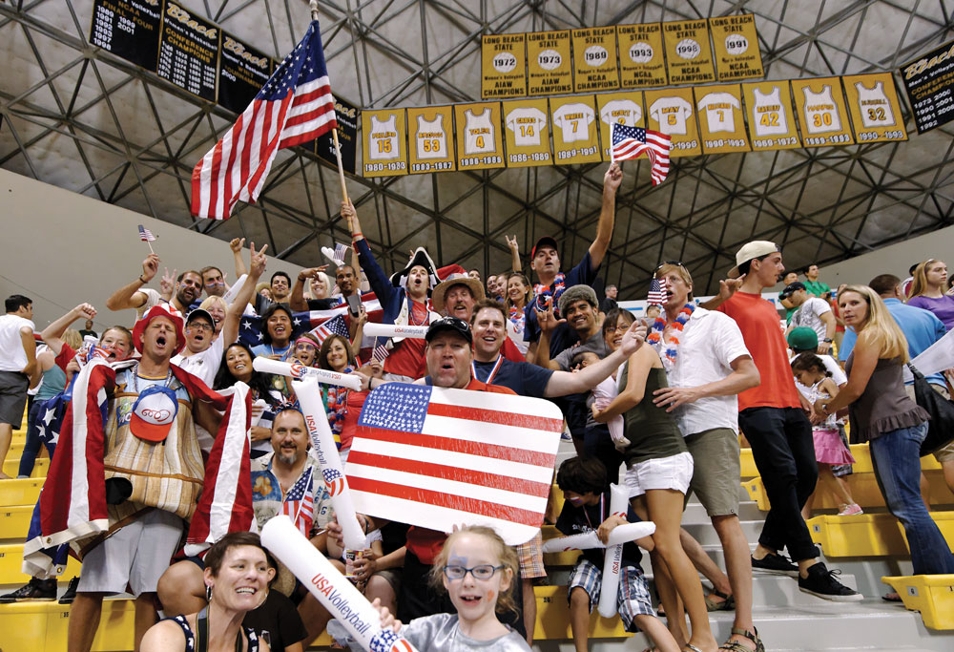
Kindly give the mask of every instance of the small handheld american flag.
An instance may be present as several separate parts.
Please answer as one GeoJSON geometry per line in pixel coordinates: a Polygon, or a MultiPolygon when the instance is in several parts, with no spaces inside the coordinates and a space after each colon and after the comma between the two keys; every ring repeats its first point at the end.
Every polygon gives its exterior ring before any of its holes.
{"type": "Polygon", "coordinates": [[[155,253],[151,245],[151,242],[156,240],[157,238],[150,230],[145,228],[142,224],[138,225],[139,236],[141,241],[146,242],[149,247],[151,253],[155,253]]]}
{"type": "Polygon", "coordinates": [[[334,251],[334,260],[337,265],[343,265],[345,262],[345,256],[349,248],[346,244],[336,243],[334,251]]]}
{"type": "Polygon", "coordinates": [[[657,305],[662,306],[668,297],[667,294],[668,288],[666,279],[661,279],[653,278],[650,287],[647,297],[647,303],[651,305],[657,305]]]}
{"type": "Polygon", "coordinates": [[[622,161],[636,158],[645,153],[651,162],[651,179],[654,186],[664,181],[668,175],[670,163],[671,138],[665,134],[637,127],[632,127],[614,122],[612,126],[611,147],[611,157],[613,161],[622,161]]]}

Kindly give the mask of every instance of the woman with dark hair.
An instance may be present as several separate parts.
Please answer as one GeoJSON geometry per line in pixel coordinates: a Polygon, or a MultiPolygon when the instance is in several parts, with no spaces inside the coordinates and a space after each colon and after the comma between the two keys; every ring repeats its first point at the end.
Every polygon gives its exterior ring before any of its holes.
{"type": "Polygon", "coordinates": [[[240,380],[249,386],[252,402],[251,457],[259,457],[271,450],[270,440],[271,434],[270,428],[273,414],[282,403],[282,396],[271,387],[270,375],[254,370],[252,362],[256,356],[248,345],[243,342],[234,342],[225,349],[219,370],[213,384],[213,389],[220,390],[233,385],[240,380]]]}
{"type": "Polygon", "coordinates": [[[209,605],[199,612],[161,621],[147,631],[140,646],[141,652],[177,652],[233,648],[238,652],[269,652],[269,646],[256,632],[241,625],[246,614],[262,605],[267,597],[269,583],[276,571],[269,567],[266,554],[257,534],[246,532],[229,533],[211,547],[205,558],[204,579],[209,605]]]}
{"type": "MultiPolygon", "coordinates": [[[[360,397],[360,403],[356,406],[349,407],[348,400],[351,392],[348,388],[322,383],[321,388],[323,400],[332,432],[342,455],[342,464],[346,459],[348,450],[350,450],[351,436],[346,443],[342,440],[343,426],[349,409],[356,409],[359,414],[367,393],[360,397]]],[[[317,366],[322,369],[343,373],[352,373],[357,365],[351,345],[347,338],[337,335],[331,335],[324,340],[318,355],[317,366]]]]}

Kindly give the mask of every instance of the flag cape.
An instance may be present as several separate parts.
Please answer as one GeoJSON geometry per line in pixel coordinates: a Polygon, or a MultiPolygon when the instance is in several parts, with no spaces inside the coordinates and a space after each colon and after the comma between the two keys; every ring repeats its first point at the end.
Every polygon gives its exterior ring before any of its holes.
{"type": "Polygon", "coordinates": [[[494,527],[510,546],[532,539],[542,524],[563,425],[562,413],[551,402],[527,397],[390,382],[372,391],[364,405],[346,465],[346,475],[358,512],[387,517],[402,513],[402,520],[411,524],[449,533],[455,523],[484,524],[494,527]]]}
{"type": "MultiPolygon", "coordinates": [[[[108,398],[116,385],[116,370],[101,358],[94,358],[80,371],[73,388],[73,399],[66,412],[55,455],[38,501],[39,515],[34,520],[24,548],[23,572],[46,578],[63,570],[52,565],[50,552],[43,550],[63,544],[74,544],[81,539],[109,531],[104,463],[105,449],[105,427],[108,398]]],[[[192,375],[172,364],[173,374],[186,388],[193,402],[204,401],[225,413],[205,469],[204,489],[191,521],[188,541],[196,546],[192,554],[206,547],[229,531],[249,529],[253,518],[249,469],[248,425],[249,421],[248,390],[244,384],[237,384],[231,397],[212,391],[192,375]]],[[[116,366],[121,369],[128,365],[121,363],[116,366]]]]}

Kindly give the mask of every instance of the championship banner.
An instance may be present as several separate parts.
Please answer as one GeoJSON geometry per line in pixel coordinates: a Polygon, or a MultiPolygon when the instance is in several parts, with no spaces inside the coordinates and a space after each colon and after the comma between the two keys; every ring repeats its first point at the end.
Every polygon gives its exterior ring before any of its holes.
{"type": "Polygon", "coordinates": [[[707,20],[664,22],[662,25],[670,85],[707,83],[715,81],[715,72],[709,37],[707,20]]]}
{"type": "Polygon", "coordinates": [[[482,35],[481,58],[482,66],[481,99],[521,97],[527,95],[526,34],[482,35]]]}
{"type": "Polygon", "coordinates": [[[500,102],[487,103],[459,104],[454,106],[457,129],[457,148],[458,170],[470,170],[500,168],[505,167],[503,147],[503,138],[501,132],[501,113],[500,102]]]}
{"type": "Polygon", "coordinates": [[[410,524],[447,533],[462,523],[492,526],[510,546],[528,541],[540,530],[548,500],[563,421],[561,412],[549,401],[512,395],[388,382],[371,391],[364,405],[346,465],[346,475],[358,512],[388,518],[398,514],[410,524]]]}
{"type": "Polygon", "coordinates": [[[219,28],[215,24],[193,15],[172,0],[166,0],[162,24],[157,71],[158,76],[208,101],[217,101],[216,86],[221,34],[219,28]]]}
{"type": "Polygon", "coordinates": [[[219,82],[218,103],[225,108],[240,114],[253,100],[272,74],[273,67],[271,58],[223,31],[222,51],[219,61],[218,78],[219,82]]]}
{"type": "Polygon", "coordinates": [[[619,71],[617,66],[616,31],[615,26],[571,30],[571,34],[574,56],[574,92],[579,93],[620,89],[619,71]]]}
{"type": "Polygon", "coordinates": [[[907,136],[895,85],[893,75],[886,72],[842,77],[848,106],[854,128],[855,137],[859,143],[907,140],[907,136]]]}
{"type": "MultiPolygon", "coordinates": [[[[357,133],[357,122],[358,108],[340,99],[335,98],[334,104],[342,167],[345,171],[352,174],[356,172],[357,133]]],[[[337,158],[332,134],[330,131],[319,136],[314,142],[316,155],[337,168],[337,158]]]]}
{"type": "Polygon", "coordinates": [[[702,153],[695,117],[692,88],[645,91],[648,110],[648,128],[671,136],[672,142],[671,157],[697,156],[702,153]]]}
{"type": "Polygon", "coordinates": [[[718,81],[723,82],[760,78],[764,77],[764,69],[761,57],[754,15],[750,14],[708,18],[715,56],[718,81]]]}
{"type": "Polygon", "coordinates": [[[617,26],[617,38],[619,54],[620,79],[622,88],[633,88],[663,86],[668,84],[664,54],[661,23],[617,26]]]}
{"type": "Polygon", "coordinates": [[[752,146],[755,151],[762,151],[797,148],[801,146],[795,120],[790,89],[787,81],[774,81],[772,82],[749,83],[742,85],[752,146]]]}
{"type": "Polygon", "coordinates": [[[746,131],[741,99],[741,87],[737,84],[695,87],[694,92],[699,119],[700,134],[704,154],[747,152],[751,150],[746,131]]]}
{"type": "Polygon", "coordinates": [[[89,41],[93,46],[102,48],[134,64],[152,72],[156,72],[162,6],[161,0],[94,0],[89,41]]]}
{"type": "Polygon", "coordinates": [[[445,171],[452,171],[456,169],[453,145],[453,106],[440,106],[439,107],[407,108],[410,173],[416,174],[445,171]]]}
{"type": "Polygon", "coordinates": [[[528,95],[549,95],[573,92],[571,57],[571,44],[569,31],[527,33],[528,95]]]}
{"type": "Polygon", "coordinates": [[[919,134],[923,133],[944,124],[954,119],[954,98],[951,91],[954,86],[954,42],[948,42],[917,59],[901,67],[901,71],[906,91],[914,114],[915,124],[919,134]]]}
{"type": "Polygon", "coordinates": [[[407,160],[408,156],[405,138],[406,133],[406,123],[405,108],[370,111],[366,110],[361,112],[361,124],[363,163],[362,176],[367,177],[395,176],[408,174],[407,160]]]}
{"type": "Polygon", "coordinates": [[[547,99],[535,99],[533,100],[514,100],[503,102],[502,108],[507,157],[507,167],[524,167],[551,164],[551,159],[547,99]]]}
{"type": "Polygon", "coordinates": [[[805,80],[792,80],[791,83],[796,106],[804,137],[804,148],[853,144],[854,140],[848,118],[847,110],[841,84],[840,78],[836,77],[805,80]]]}
{"type": "Polygon", "coordinates": [[[643,108],[643,93],[635,91],[629,92],[597,95],[598,113],[601,124],[601,147],[604,160],[611,160],[610,152],[612,124],[620,124],[632,127],[645,127],[643,108]]]}
{"type": "Polygon", "coordinates": [[[595,105],[593,95],[564,97],[550,100],[551,120],[552,125],[555,163],[560,165],[598,162],[602,160],[598,138],[595,105]]]}

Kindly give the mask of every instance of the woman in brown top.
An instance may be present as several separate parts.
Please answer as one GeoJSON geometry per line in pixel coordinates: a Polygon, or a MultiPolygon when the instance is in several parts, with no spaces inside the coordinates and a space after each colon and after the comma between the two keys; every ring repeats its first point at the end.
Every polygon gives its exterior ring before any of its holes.
{"type": "MultiPolygon", "coordinates": [[[[594,420],[605,424],[614,416],[623,415],[626,437],[630,442],[623,454],[627,466],[626,483],[633,508],[641,518],[655,522],[656,530],[652,537],[656,549],[651,553],[660,596],[667,614],[678,614],[677,595],[682,598],[690,619],[691,635],[682,649],[694,652],[709,652],[717,649],[718,645],[712,634],[699,576],[680,543],[680,525],[684,500],[692,475],[693,461],[674,419],[663,406],[655,406],[651,399],[655,390],[668,385],[664,368],[656,351],[651,346],[641,346],[620,369],[618,380],[619,395],[604,409],[592,408],[594,420]]],[[[616,309],[607,314],[604,323],[604,337],[608,348],[614,352],[635,318],[628,310],[616,309]]],[[[687,641],[683,623],[671,618],[670,630],[679,643],[687,641]]]]}
{"type": "Polygon", "coordinates": [[[848,383],[834,399],[818,399],[815,410],[827,416],[849,406],[852,443],[868,442],[876,478],[889,510],[903,525],[909,544],[915,574],[954,574],[954,556],[922,500],[919,490],[920,472],[920,445],[927,433],[927,413],[908,397],[903,385],[902,369],[909,356],[905,337],[878,295],[867,286],[849,286],[837,296],[843,319],[857,334],[857,343],[847,362],[848,383]]]}

